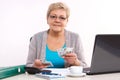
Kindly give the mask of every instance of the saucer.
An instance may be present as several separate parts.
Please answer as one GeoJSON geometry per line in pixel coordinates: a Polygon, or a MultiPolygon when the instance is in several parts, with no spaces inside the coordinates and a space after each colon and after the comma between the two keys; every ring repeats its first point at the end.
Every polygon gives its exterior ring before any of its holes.
{"type": "Polygon", "coordinates": [[[86,73],[74,74],[71,73],[66,76],[73,77],[82,77],[86,76],[86,73]]]}

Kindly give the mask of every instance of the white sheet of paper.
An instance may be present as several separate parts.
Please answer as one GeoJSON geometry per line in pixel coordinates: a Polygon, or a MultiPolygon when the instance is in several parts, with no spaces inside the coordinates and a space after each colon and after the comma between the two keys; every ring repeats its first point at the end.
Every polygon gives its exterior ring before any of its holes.
{"type": "Polygon", "coordinates": [[[51,70],[53,74],[54,73],[61,74],[63,76],[65,76],[69,74],[70,72],[69,73],[69,68],[44,68],[44,70],[51,70]]]}

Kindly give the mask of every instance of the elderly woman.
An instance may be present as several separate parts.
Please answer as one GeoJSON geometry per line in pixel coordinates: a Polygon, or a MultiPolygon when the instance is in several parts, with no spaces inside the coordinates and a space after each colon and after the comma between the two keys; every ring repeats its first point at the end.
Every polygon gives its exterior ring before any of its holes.
{"type": "Polygon", "coordinates": [[[43,63],[44,61],[48,61],[52,63],[54,68],[62,68],[72,66],[81,66],[86,67],[86,64],[83,53],[82,45],[80,41],[79,35],[77,34],[66,30],[65,28],[67,24],[70,13],[69,8],[65,4],[61,2],[56,2],[58,3],[52,3],[49,7],[47,13],[47,24],[49,25],[49,29],[45,31],[40,32],[34,35],[32,38],[30,42],[29,48],[29,52],[26,66],[40,68],[44,68],[48,66],[43,63]],[[59,56],[57,49],[63,48],[67,47],[74,48],[73,52],[65,55],[63,56],[59,56]]]}

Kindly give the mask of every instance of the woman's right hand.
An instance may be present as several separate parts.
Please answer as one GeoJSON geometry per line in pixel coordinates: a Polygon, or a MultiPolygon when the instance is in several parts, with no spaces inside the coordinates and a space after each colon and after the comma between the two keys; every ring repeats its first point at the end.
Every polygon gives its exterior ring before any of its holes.
{"type": "Polygon", "coordinates": [[[46,68],[48,66],[46,65],[45,65],[42,63],[43,62],[38,59],[37,58],[34,62],[33,67],[38,68],[46,68]]]}

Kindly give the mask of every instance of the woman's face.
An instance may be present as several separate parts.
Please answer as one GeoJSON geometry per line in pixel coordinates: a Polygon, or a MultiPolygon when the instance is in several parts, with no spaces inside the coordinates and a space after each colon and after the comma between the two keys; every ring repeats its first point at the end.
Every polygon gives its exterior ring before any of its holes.
{"type": "Polygon", "coordinates": [[[68,21],[68,19],[66,15],[66,11],[62,9],[59,9],[51,11],[47,19],[47,22],[50,27],[50,30],[57,32],[59,32],[63,31],[68,21]]]}

